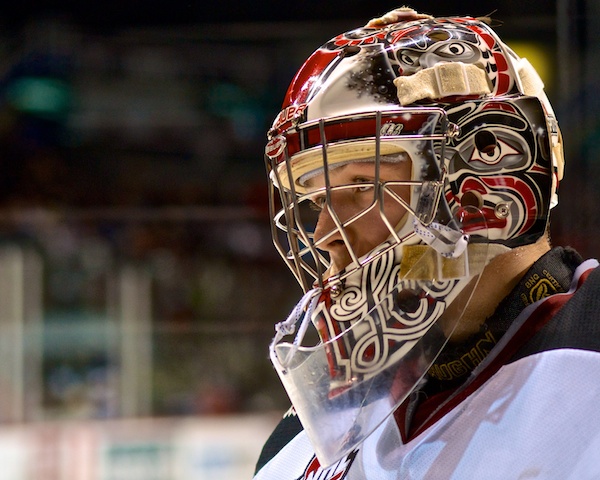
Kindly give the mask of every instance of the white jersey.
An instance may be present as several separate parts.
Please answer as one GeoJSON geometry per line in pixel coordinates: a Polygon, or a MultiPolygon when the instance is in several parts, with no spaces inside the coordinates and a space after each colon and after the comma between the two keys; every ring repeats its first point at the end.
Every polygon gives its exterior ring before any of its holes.
{"type": "Polygon", "coordinates": [[[535,354],[503,367],[479,389],[432,426],[406,444],[402,444],[393,416],[366,440],[359,449],[327,469],[321,469],[306,435],[303,430],[257,473],[256,480],[316,480],[495,479],[600,479],[600,353],[571,349],[560,349],[535,354]]]}

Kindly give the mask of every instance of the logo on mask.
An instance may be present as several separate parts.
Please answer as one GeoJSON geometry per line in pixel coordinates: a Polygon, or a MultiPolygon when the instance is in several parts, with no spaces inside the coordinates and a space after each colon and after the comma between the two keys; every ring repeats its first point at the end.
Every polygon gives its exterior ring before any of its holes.
{"type": "Polygon", "coordinates": [[[380,132],[382,136],[397,136],[401,134],[405,126],[401,123],[394,123],[390,122],[383,125],[382,126],[380,132]]]}

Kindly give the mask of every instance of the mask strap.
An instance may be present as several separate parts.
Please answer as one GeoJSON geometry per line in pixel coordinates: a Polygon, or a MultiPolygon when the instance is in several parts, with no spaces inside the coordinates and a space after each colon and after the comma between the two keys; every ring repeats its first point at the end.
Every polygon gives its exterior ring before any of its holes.
{"type": "Polygon", "coordinates": [[[432,222],[426,225],[415,218],[413,221],[413,227],[416,234],[428,245],[444,257],[451,258],[457,258],[464,252],[468,244],[469,237],[459,230],[436,222],[432,222]]]}
{"type": "Polygon", "coordinates": [[[323,288],[317,287],[304,294],[300,301],[291,312],[286,320],[280,322],[275,325],[276,334],[271,343],[271,357],[274,361],[275,345],[281,341],[283,337],[294,334],[296,330],[296,326],[300,321],[300,325],[291,347],[284,361],[279,361],[283,365],[288,364],[290,359],[294,356],[299,347],[311,321],[312,315],[323,288]]]}

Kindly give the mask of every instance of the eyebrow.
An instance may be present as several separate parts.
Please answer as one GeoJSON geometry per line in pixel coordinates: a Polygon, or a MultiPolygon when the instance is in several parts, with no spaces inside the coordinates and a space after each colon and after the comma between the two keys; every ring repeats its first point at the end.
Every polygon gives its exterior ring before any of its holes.
{"type": "MultiPolygon", "coordinates": [[[[323,171],[320,173],[310,177],[306,179],[304,183],[304,187],[309,188],[319,188],[321,187],[316,187],[312,184],[314,179],[322,175],[324,176],[324,168],[323,171]]],[[[346,168],[351,162],[334,167],[334,168],[329,170],[331,175],[331,171],[339,172],[346,168]]]]}

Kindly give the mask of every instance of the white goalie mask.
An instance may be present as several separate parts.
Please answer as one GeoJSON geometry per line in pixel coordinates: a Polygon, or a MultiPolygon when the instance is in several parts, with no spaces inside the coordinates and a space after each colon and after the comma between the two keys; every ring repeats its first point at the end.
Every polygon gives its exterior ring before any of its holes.
{"type": "Polygon", "coordinates": [[[562,169],[562,154],[557,126],[535,72],[504,45],[487,25],[473,18],[433,18],[400,8],[360,29],[337,36],[314,53],[297,74],[288,91],[283,108],[270,130],[266,153],[274,242],[306,293],[288,319],[279,324],[271,348],[271,359],[323,466],[331,464],[355,448],[418,386],[456,328],[477,284],[479,275],[493,257],[518,245],[533,243],[544,233],[562,169]]]}

